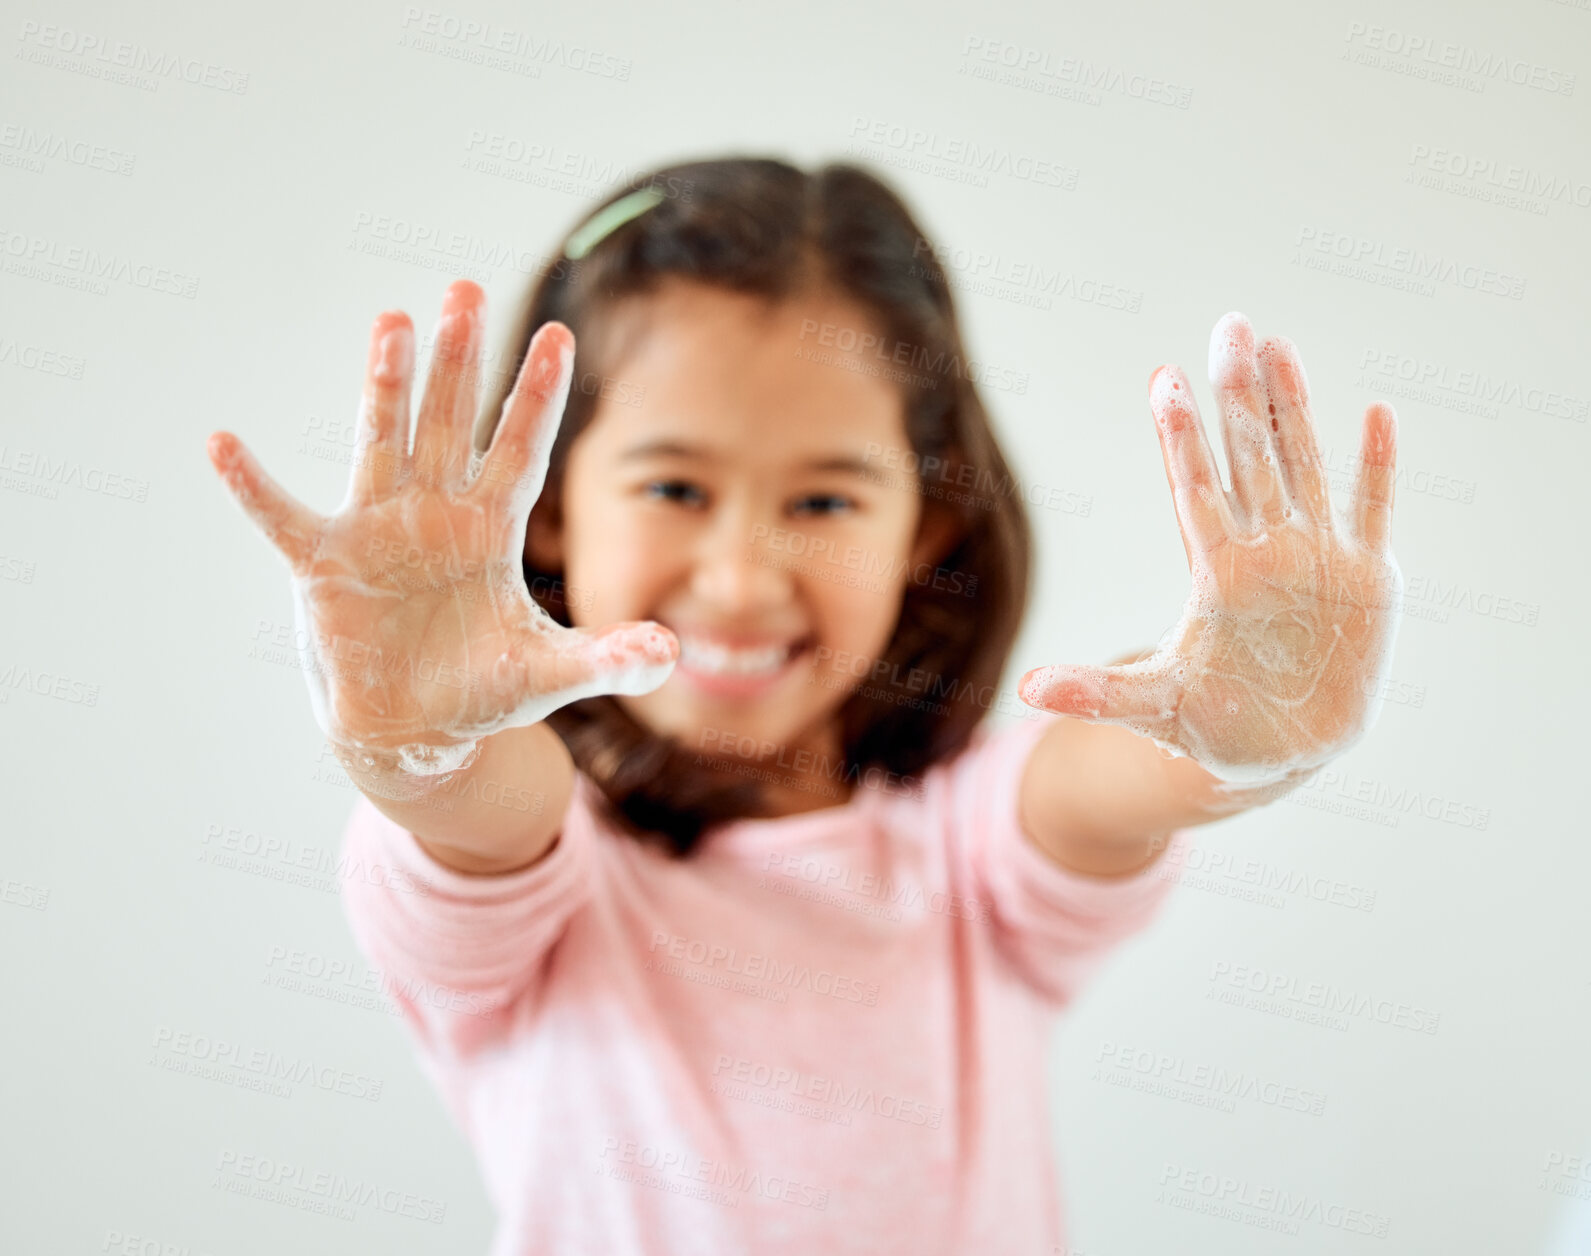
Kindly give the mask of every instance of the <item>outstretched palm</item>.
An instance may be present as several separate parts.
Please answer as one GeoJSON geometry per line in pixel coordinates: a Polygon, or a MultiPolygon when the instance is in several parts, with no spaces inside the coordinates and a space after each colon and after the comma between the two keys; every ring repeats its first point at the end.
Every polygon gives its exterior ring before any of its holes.
{"type": "Polygon", "coordinates": [[[1256,347],[1252,329],[1242,314],[1229,314],[1217,324],[1211,339],[1210,373],[1222,410],[1222,430],[1234,487],[1223,490],[1186,376],[1177,368],[1160,368],[1150,380],[1151,403],[1194,585],[1181,619],[1148,658],[1116,667],[1058,666],[1035,669],[1023,678],[1020,693],[1033,706],[1094,721],[1122,724],[1196,761],[1223,781],[1252,784],[1296,780],[1355,742],[1375,717],[1396,631],[1402,580],[1388,547],[1394,481],[1395,415],[1386,403],[1373,403],[1365,413],[1359,474],[1352,506],[1345,520],[1334,520],[1311,420],[1304,370],[1290,341],[1274,336],[1256,347]]]}
{"type": "Polygon", "coordinates": [[[220,431],[209,438],[210,459],[240,504],[290,564],[301,631],[309,642],[311,695],[320,724],[332,742],[372,761],[377,754],[414,774],[436,774],[462,765],[481,736],[507,727],[534,723],[564,704],[599,693],[643,693],[661,684],[677,655],[677,641],[660,625],[636,621],[599,630],[562,628],[531,601],[520,560],[528,517],[545,477],[550,448],[568,390],[574,343],[566,327],[550,322],[535,337],[485,457],[473,458],[470,442],[485,296],[476,284],[460,280],[448,292],[411,454],[408,444],[414,330],[402,312],[381,315],[373,328],[352,476],[343,505],[330,517],[317,515],[277,486],[235,436],[220,431]]]}

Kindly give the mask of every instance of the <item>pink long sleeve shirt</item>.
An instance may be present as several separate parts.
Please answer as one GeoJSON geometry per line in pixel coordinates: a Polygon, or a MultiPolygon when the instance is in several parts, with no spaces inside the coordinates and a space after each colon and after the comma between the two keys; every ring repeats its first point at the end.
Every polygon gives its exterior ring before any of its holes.
{"type": "Polygon", "coordinates": [[[558,843],[536,866],[502,877],[467,877],[435,863],[406,832],[360,798],[346,830],[347,867],[385,866],[391,875],[347,877],[342,893],[354,937],[401,1008],[425,1067],[475,1150],[499,1219],[492,1254],[656,1256],[1051,1253],[1064,1243],[1046,1101],[1046,1050],[1056,1015],[1114,942],[1145,926],[1170,885],[1155,869],[1121,879],[1094,878],[1061,869],[1028,841],[1017,822],[1018,780],[1030,750],[1052,715],[995,731],[984,725],[966,751],[911,784],[859,786],[844,806],[718,827],[686,861],[674,861],[601,822],[596,787],[580,773],[558,843]]]}

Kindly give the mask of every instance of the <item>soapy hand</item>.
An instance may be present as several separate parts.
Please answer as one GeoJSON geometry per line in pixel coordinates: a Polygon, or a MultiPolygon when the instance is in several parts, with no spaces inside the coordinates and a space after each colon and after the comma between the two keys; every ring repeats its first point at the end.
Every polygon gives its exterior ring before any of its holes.
{"type": "Polygon", "coordinates": [[[570,385],[574,339],[563,324],[547,323],[535,335],[488,451],[477,456],[470,446],[484,321],[484,292],[462,279],[447,290],[429,377],[409,451],[410,397],[415,352],[412,323],[401,311],[383,313],[373,326],[350,483],[344,501],[330,517],[316,514],[277,486],[235,436],[221,431],[209,437],[208,455],[232,495],[290,565],[301,648],[317,721],[333,745],[365,768],[421,783],[467,764],[482,737],[507,727],[532,724],[571,701],[603,693],[643,694],[664,681],[679,651],[673,633],[652,622],[632,622],[596,629],[562,627],[532,601],[521,562],[528,517],[545,478],[550,450],[570,385]]]}
{"type": "Polygon", "coordinates": [[[1150,400],[1194,586],[1181,618],[1148,657],[1121,666],[1050,666],[1027,672],[1018,692],[1035,707],[1096,722],[1124,725],[1176,754],[1187,755],[1220,780],[1226,793],[1263,801],[1295,785],[1361,737],[1375,719],[1396,633],[1403,582],[1388,545],[1394,485],[1395,415],[1386,402],[1371,403],[1364,416],[1357,486],[1348,514],[1334,520],[1310,414],[1304,369],[1291,342],[1276,336],[1255,345],[1253,329],[1240,313],[1224,316],[1212,333],[1208,371],[1220,405],[1232,490],[1223,490],[1186,375],[1176,367],[1160,367],[1150,380],[1150,400]]]}

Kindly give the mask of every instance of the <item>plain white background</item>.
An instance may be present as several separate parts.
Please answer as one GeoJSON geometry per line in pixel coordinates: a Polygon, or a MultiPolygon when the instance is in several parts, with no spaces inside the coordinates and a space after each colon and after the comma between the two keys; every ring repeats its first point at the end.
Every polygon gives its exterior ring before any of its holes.
{"type": "Polygon", "coordinates": [[[489,258],[541,257],[612,181],[669,160],[734,154],[865,161],[891,181],[948,248],[973,356],[1027,383],[985,394],[1014,465],[1075,507],[1031,511],[1041,541],[1037,596],[1007,680],[1040,663],[1100,660],[1153,642],[1178,616],[1188,579],[1145,395],[1155,365],[1183,364],[1213,414],[1204,368],[1210,326],[1231,308],[1301,347],[1338,500],[1344,500],[1364,405],[1383,396],[1398,409],[1401,449],[1394,549],[1411,589],[1388,702],[1370,735],[1303,796],[1201,831],[1197,862],[1153,929],[1118,952],[1056,1036],[1050,1102],[1075,1253],[1540,1252],[1591,1191],[1565,1164],[1591,1144],[1584,787],[1588,277],[1591,234],[1591,5],[1542,0],[1511,4],[801,5],[320,5],[291,0],[250,16],[197,6],[6,4],[0,85],[0,705],[6,783],[0,907],[4,1041],[0,1246],[13,1251],[355,1252],[483,1251],[493,1221],[469,1153],[411,1056],[397,1016],[339,1001],[364,975],[328,878],[285,881],[292,860],[332,862],[354,793],[321,749],[301,675],[267,649],[293,623],[286,569],[227,498],[203,454],[209,431],[236,430],[289,490],[323,511],[341,500],[371,318],[406,308],[427,340],[448,281],[468,272],[487,288],[496,350],[531,277],[508,263],[463,272],[443,250],[379,248],[380,230],[464,237],[489,258]],[[218,1189],[223,1167],[249,1155],[446,1202],[439,1226],[363,1205],[352,1222],[218,1189]],[[271,1057],[313,1070],[281,1095],[176,1068],[271,1057]],[[1268,1189],[1313,1203],[1285,1244],[1253,1201],[1268,1189]],[[1067,278],[1037,306],[986,279],[1034,266],[1067,278]],[[272,983],[294,952],[346,973],[296,991],[272,983]],[[1367,1009],[1327,1026],[1306,1019],[1312,983],[1367,1009]],[[488,65],[465,22],[518,36],[522,49],[488,65]],[[104,77],[120,41],[142,59],[153,89],[104,77]],[[1219,1001],[1243,969],[1277,992],[1258,1008],[1219,1001]],[[473,160],[495,143],[546,155],[485,170],[473,160]],[[217,865],[227,829],[272,853],[217,865]],[[74,287],[84,249],[112,268],[100,287],[74,287]],[[1386,1220],[1385,1239],[1354,1233],[1347,1209],[1386,1220]],[[1067,187],[1020,175],[1037,160],[1065,169],[1067,187]],[[1001,81],[1002,62],[1044,59],[1024,82],[1001,81]],[[1136,294],[1134,312],[1095,299],[1102,285],[1136,294]],[[1436,1032],[1388,1023],[1402,1004],[1436,1032]]]}

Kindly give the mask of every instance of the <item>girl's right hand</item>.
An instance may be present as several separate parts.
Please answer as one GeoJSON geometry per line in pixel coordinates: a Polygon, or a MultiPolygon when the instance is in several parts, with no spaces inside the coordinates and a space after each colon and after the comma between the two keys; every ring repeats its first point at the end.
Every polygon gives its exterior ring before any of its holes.
{"type": "Polygon", "coordinates": [[[290,564],[301,641],[308,640],[307,678],[318,721],[332,744],[367,769],[430,778],[468,764],[480,739],[504,728],[533,724],[570,702],[604,693],[642,694],[664,682],[679,652],[672,632],[647,620],[594,629],[562,627],[532,601],[523,575],[522,556],[528,517],[545,479],[550,451],[570,385],[574,338],[565,325],[550,321],[536,332],[487,454],[474,457],[471,442],[486,296],[477,284],[461,279],[448,288],[411,454],[408,447],[414,344],[412,323],[402,311],[383,312],[374,323],[349,490],[337,513],[323,518],[277,486],[235,435],[219,430],[207,441],[210,460],[239,504],[290,564]]]}

